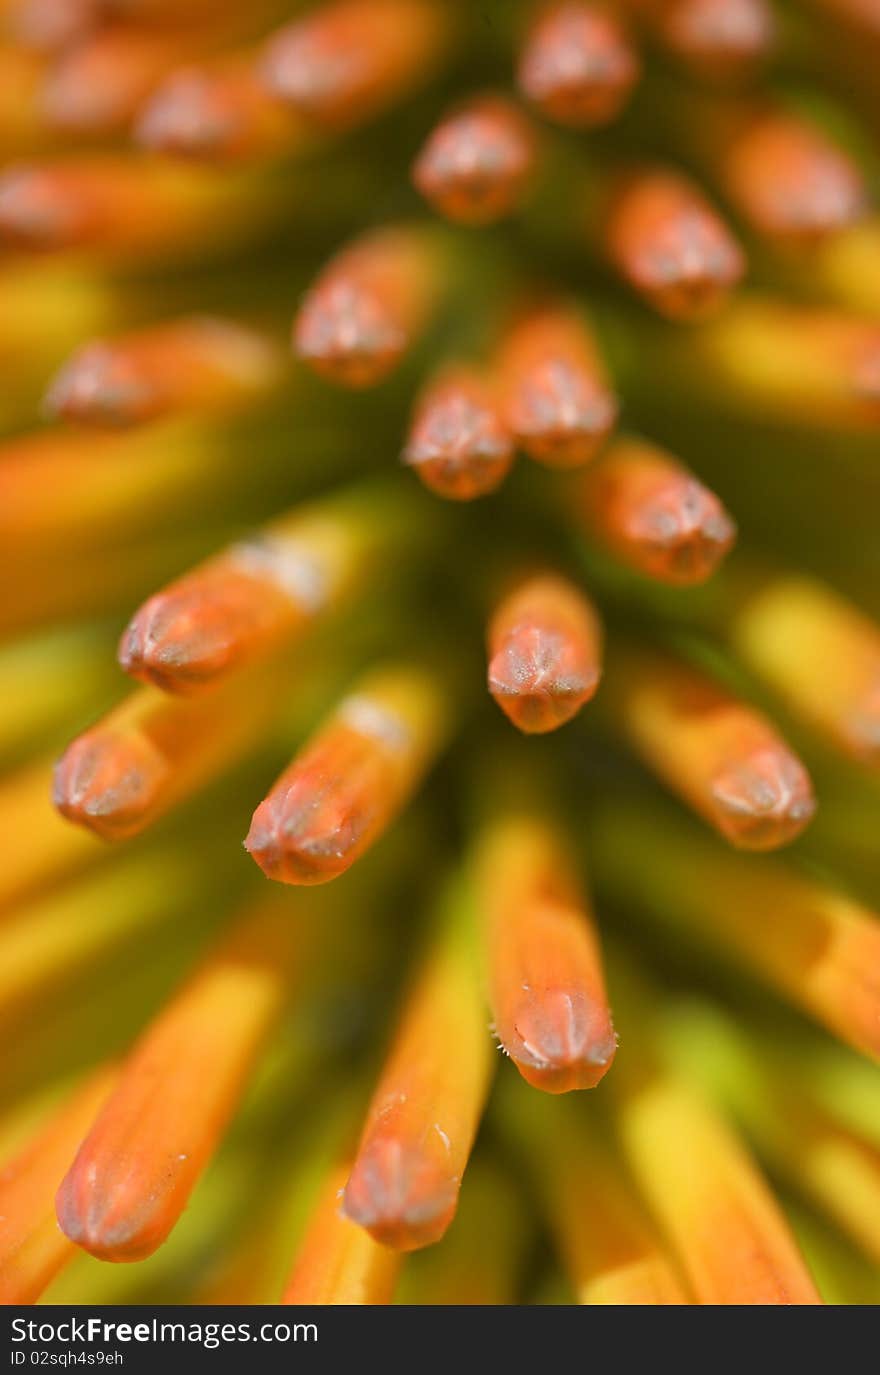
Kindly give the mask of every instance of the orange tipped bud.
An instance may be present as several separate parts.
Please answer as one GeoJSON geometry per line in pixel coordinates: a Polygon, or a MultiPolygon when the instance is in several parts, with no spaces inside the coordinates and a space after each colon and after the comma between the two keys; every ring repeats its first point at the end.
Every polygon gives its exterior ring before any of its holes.
{"type": "Polygon", "coordinates": [[[0,243],[8,248],[33,252],[55,252],[78,249],[133,255],[136,259],[157,252],[180,253],[197,239],[203,250],[207,227],[221,217],[229,234],[249,217],[259,219],[261,206],[242,214],[235,198],[235,187],[204,178],[196,179],[191,168],[184,177],[178,168],[142,163],[131,157],[107,153],[7,167],[0,177],[0,243]]]}
{"type": "Polygon", "coordinates": [[[0,239],[8,247],[47,250],[79,245],[100,237],[106,210],[102,187],[62,166],[36,166],[20,165],[7,169],[0,178],[0,239]]]}
{"type": "Polygon", "coordinates": [[[656,5],[653,27],[658,38],[669,51],[701,75],[723,77],[739,74],[767,57],[773,46],[775,35],[774,17],[766,0],[669,0],[656,5]]]}
{"type": "Polygon", "coordinates": [[[245,847],[268,878],[294,885],[324,883],[344,873],[377,839],[405,803],[441,744],[444,710],[438,685],[424,672],[403,668],[370,673],[321,727],[255,810],[245,847]]]}
{"type": "Polygon", "coordinates": [[[402,1260],[401,1254],[382,1246],[342,1214],[342,1197],[349,1170],[337,1168],[332,1170],[322,1190],[281,1299],[282,1304],[359,1305],[383,1305],[391,1302],[402,1260]]]}
{"type": "Polygon", "coordinates": [[[733,624],[732,637],[735,648],[745,661],[774,688],[792,711],[822,732],[832,744],[854,759],[876,766],[880,761],[880,627],[825,586],[807,579],[781,578],[770,583],[744,606],[733,624]]]}
{"type": "Polygon", "coordinates": [[[531,179],[536,155],[535,135],[525,116],[510,102],[500,97],[486,96],[471,101],[444,118],[430,134],[413,167],[412,175],[415,186],[437,211],[451,220],[476,225],[493,223],[511,212],[522,200],[531,179]]]}
{"type": "Polygon", "coordinates": [[[331,260],[307,294],[294,322],[293,339],[295,352],[320,375],[347,387],[370,387],[383,380],[398,363],[422,327],[437,294],[439,265],[429,240],[416,230],[386,229],[362,237],[331,260]]]}
{"type": "Polygon", "coordinates": [[[285,631],[292,632],[308,618],[308,593],[303,590],[312,571],[309,561],[277,544],[259,542],[231,548],[148,600],[124,632],[119,649],[119,663],[132,676],[171,691],[186,691],[222,676],[254,656],[285,631]]]}
{"type": "Polygon", "coordinates": [[[527,1083],[552,1094],[594,1087],[609,1069],[617,1046],[605,989],[599,945],[593,919],[577,888],[564,842],[552,826],[527,813],[501,817],[486,829],[477,853],[477,898],[488,967],[491,1003],[497,1037],[527,1083]]]}
{"type": "Polygon", "coordinates": [[[298,128],[278,107],[259,82],[250,62],[243,59],[237,62],[230,60],[210,66],[188,67],[173,74],[158,88],[140,112],[135,128],[136,139],[144,147],[181,157],[210,161],[221,161],[252,158],[295,146],[301,136],[298,128]]]}
{"type": "Polygon", "coordinates": [[[269,40],[262,66],[265,82],[271,91],[320,128],[338,128],[360,124],[425,80],[442,54],[447,26],[442,7],[424,0],[332,0],[282,28],[269,40]]]}
{"type": "Polygon", "coordinates": [[[537,105],[550,119],[577,127],[590,127],[611,121],[621,110],[640,74],[639,59],[626,33],[612,13],[582,0],[555,0],[541,11],[527,36],[519,61],[518,82],[523,94],[537,105]]]}
{"type": "Polygon", "coordinates": [[[280,379],[281,358],[267,338],[232,322],[206,317],[196,317],[154,327],[113,341],[98,341],[85,345],[64,366],[47,391],[45,405],[50,414],[87,423],[116,426],[135,424],[172,412],[191,409],[203,412],[224,408],[268,391],[280,379]]]}
{"type": "Polygon", "coordinates": [[[66,1236],[98,1258],[114,1261],[135,1261],[149,1255],[167,1238],[180,1216],[246,1086],[250,1070],[283,1004],[287,974],[296,951],[296,928],[289,911],[273,907],[250,912],[205,960],[192,978],[143,1033],[122,1071],[120,1081],[90,1130],[58,1190],[56,1204],[59,1224],[66,1236]]]}
{"type": "Polygon", "coordinates": [[[492,1066],[492,1051],[475,963],[456,913],[428,956],[411,991],[367,1115],[365,1126],[344,1194],[344,1215],[367,1230],[376,1241],[399,1250],[412,1250],[439,1241],[454,1216],[461,1183],[489,1085],[492,1066]]]}
{"type": "Polygon", "coordinates": [[[58,1180],[111,1088],[115,1073],[109,1069],[101,1069],[84,1083],[16,1157],[0,1169],[0,1303],[7,1305],[33,1304],[73,1252],[68,1239],[58,1230],[53,1205],[54,1193],[58,1180]]]}
{"type": "Polygon", "coordinates": [[[301,633],[338,604],[353,588],[368,562],[367,550],[382,525],[381,513],[373,513],[374,528],[366,531],[359,520],[315,505],[270,525],[251,540],[232,545],[154,595],[138,610],[120,640],[118,660],[128,674],[169,691],[189,692],[224,676],[301,633]]]}
{"type": "Polygon", "coordinates": [[[752,850],[771,850],[786,844],[802,832],[814,814],[816,805],[810,778],[801,762],[762,713],[735,699],[702,673],[664,656],[638,651],[614,657],[612,679],[607,699],[618,725],[647,764],[734,846],[752,850]]]}
{"type": "Polygon", "coordinates": [[[96,31],[74,46],[65,49],[49,73],[44,87],[42,103],[46,118],[55,128],[83,133],[110,132],[123,129],[156,83],[179,57],[175,44],[167,39],[132,29],[110,27],[96,31]]]}
{"type": "Polygon", "coordinates": [[[779,239],[812,240],[845,228],[861,216],[867,206],[867,193],[860,170],[851,157],[811,125],[793,116],[773,112],[751,119],[729,140],[722,168],[723,181],[731,201],[756,233],[779,239]]]}
{"type": "Polygon", "coordinates": [[[547,733],[571,720],[596,691],[601,673],[601,625],[587,597],[566,579],[550,574],[531,576],[501,600],[492,617],[488,632],[488,685],[490,694],[516,727],[526,733],[547,733]]]}
{"type": "Polygon", "coordinates": [[[53,802],[63,816],[94,831],[106,839],[122,839],[135,834],[152,820],[171,781],[170,761],[157,751],[148,736],[138,731],[122,731],[118,734],[104,726],[85,733],[71,744],[56,767],[53,782],[53,802]]]}
{"type": "Polygon", "coordinates": [[[413,468],[426,486],[440,495],[453,500],[468,501],[496,490],[507,475],[513,463],[513,444],[503,422],[492,390],[474,369],[459,367],[445,371],[428,383],[418,397],[403,460],[413,468]]]}
{"type": "Polygon", "coordinates": [[[64,48],[88,32],[98,21],[100,0],[18,0],[11,8],[8,21],[17,40],[26,46],[48,51],[64,48]]]}
{"type": "Polygon", "coordinates": [[[550,307],[527,313],[508,330],[499,352],[498,365],[505,421],[517,441],[533,459],[553,467],[577,467],[593,458],[617,419],[617,401],[610,388],[593,337],[577,315],[562,307],[550,307]]]}
{"type": "Polygon", "coordinates": [[[141,832],[163,814],[228,767],[254,744],[276,705],[277,682],[251,675],[246,683],[237,680],[214,692],[189,700],[171,698],[151,687],[141,688],[70,744],[54,771],[53,798],[56,808],[66,817],[107,840],[125,839],[141,832]]]}
{"type": "Polygon", "coordinates": [[[690,180],[676,173],[658,170],[629,178],[613,197],[603,230],[607,254],[621,276],[657,310],[677,320],[702,316],[717,307],[741,278],[746,267],[742,251],[722,219],[690,180]]]}
{"type": "Polygon", "coordinates": [[[596,466],[579,479],[579,511],[590,532],[606,544],[615,556],[651,578],[678,585],[692,585],[706,581],[734,544],[737,528],[717,497],[671,456],[645,441],[621,438],[596,466]]]}

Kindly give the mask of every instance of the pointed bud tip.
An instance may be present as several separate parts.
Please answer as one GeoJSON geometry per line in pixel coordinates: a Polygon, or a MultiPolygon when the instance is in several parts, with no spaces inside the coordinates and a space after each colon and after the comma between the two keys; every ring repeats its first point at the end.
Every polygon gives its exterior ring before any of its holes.
{"type": "Polygon", "coordinates": [[[97,0],[30,0],[10,7],[8,15],[4,14],[4,22],[9,28],[11,37],[25,46],[50,53],[70,45],[89,30],[96,21],[97,0]]]}
{"type": "Polygon", "coordinates": [[[354,860],[361,831],[351,817],[337,805],[334,797],[322,795],[320,783],[304,774],[286,788],[274,791],[255,810],[244,847],[269,879],[294,886],[312,886],[330,881],[342,874],[354,860]]]}
{"type": "Polygon", "coordinates": [[[756,121],[746,129],[731,151],[727,177],[744,210],[763,233],[809,241],[837,232],[853,223],[865,213],[867,192],[857,165],[849,156],[810,126],[788,117],[772,115],[756,121]]]}
{"type": "Polygon", "coordinates": [[[489,661],[488,686],[491,695],[515,726],[526,734],[549,733],[571,720],[594,694],[599,682],[598,667],[586,659],[568,637],[556,630],[526,624],[512,631],[489,661]]]}
{"type": "Polygon", "coordinates": [[[428,488],[447,499],[468,501],[495,491],[507,474],[513,462],[513,444],[490,400],[465,386],[451,383],[435,390],[419,408],[403,458],[406,464],[413,467],[428,488]]]}
{"type": "Polygon", "coordinates": [[[640,74],[640,66],[634,50],[612,15],[577,0],[563,0],[540,16],[527,39],[519,66],[518,79],[521,91],[552,119],[578,128],[609,122],[620,112],[640,74]]]}
{"type": "Polygon", "coordinates": [[[272,37],[266,47],[260,65],[260,73],[267,90],[305,117],[318,120],[332,120],[343,113],[349,101],[355,97],[370,66],[367,55],[352,48],[344,32],[335,33],[332,24],[321,21],[320,12],[314,20],[296,21],[286,26],[272,37]]]}
{"type": "Polygon", "coordinates": [[[224,96],[222,85],[203,72],[193,69],[180,72],[169,79],[149,100],[138,117],[134,131],[137,142],[152,150],[193,158],[219,156],[234,153],[241,130],[241,118],[233,103],[224,96]]]}
{"type": "Polygon", "coordinates": [[[721,810],[721,823],[729,840],[741,848],[759,851],[776,849],[792,841],[805,829],[815,813],[816,803],[810,778],[797,758],[781,748],[768,748],[759,751],[721,773],[712,784],[712,797],[721,810]]]}
{"type": "Polygon", "coordinates": [[[109,426],[124,426],[147,419],[156,413],[159,401],[154,389],[124,350],[99,342],[83,347],[65,364],[50,385],[44,399],[44,408],[47,414],[55,418],[109,426]]]}
{"type": "MultiPolygon", "coordinates": [[[[141,1261],[154,1253],[166,1238],[174,1220],[162,1217],[161,1198],[149,1197],[145,1200],[139,1196],[135,1175],[110,1181],[101,1179],[102,1173],[86,1152],[84,1145],[59,1187],[55,1199],[56,1215],[60,1229],[70,1241],[99,1260],[124,1263],[141,1261]]],[[[169,1171],[169,1180],[176,1174],[172,1167],[169,1171]]]]}
{"type": "Polygon", "coordinates": [[[715,495],[693,478],[678,475],[663,485],[639,511],[633,522],[632,536],[649,553],[653,575],[684,585],[695,584],[706,580],[733,546],[737,533],[736,526],[715,495]]]}
{"type": "Polygon", "coordinates": [[[714,215],[693,208],[669,219],[628,265],[628,274],[634,286],[650,297],[656,308],[674,318],[695,318],[707,316],[726,298],[730,290],[741,280],[745,270],[745,261],[743,253],[722,222],[714,215]]]}
{"type": "Polygon", "coordinates": [[[168,765],[151,743],[141,735],[117,733],[99,728],[74,740],[56,765],[53,777],[53,803],[63,816],[109,840],[123,839],[137,833],[149,818],[168,780],[168,765]]]}
{"type": "Polygon", "coordinates": [[[296,354],[320,375],[333,382],[353,388],[370,387],[384,380],[401,358],[407,343],[406,333],[394,316],[374,293],[355,284],[341,280],[318,285],[307,297],[295,321],[293,342],[296,354]]]}
{"type": "Polygon", "coordinates": [[[775,37],[773,16],[765,0],[685,0],[677,5],[670,6],[663,27],[667,40],[684,57],[690,57],[714,70],[733,72],[744,66],[749,66],[769,53],[775,37]]]}
{"type": "Polygon", "coordinates": [[[617,1050],[617,1041],[607,1009],[592,1002],[581,992],[542,989],[530,991],[517,1007],[512,1019],[513,1032],[504,1047],[527,1082],[538,1089],[555,1094],[595,1087],[610,1067],[617,1050]]]}
{"type": "Polygon", "coordinates": [[[562,468],[579,467],[594,458],[616,422],[618,409],[615,398],[563,356],[550,356],[523,381],[511,401],[509,417],[512,429],[531,457],[552,466],[562,468]]]}
{"type": "Polygon", "coordinates": [[[430,1148],[422,1150],[406,1146],[393,1136],[373,1137],[360,1152],[343,1194],[343,1213],[351,1221],[364,1228],[378,1243],[404,1251],[418,1249],[440,1240],[452,1219],[456,1207],[459,1181],[451,1175],[444,1161],[443,1134],[437,1125],[439,1152],[430,1148]]]}
{"type": "Polygon", "coordinates": [[[19,166],[7,169],[0,178],[0,241],[13,248],[36,251],[50,251],[76,245],[84,235],[91,223],[88,210],[76,196],[64,177],[49,168],[19,166]]]}
{"type": "Polygon", "coordinates": [[[502,101],[487,100],[477,102],[442,121],[428,138],[413,167],[413,181],[417,189],[440,213],[453,220],[476,225],[491,224],[513,209],[524,191],[532,170],[535,152],[533,136],[526,122],[515,108],[502,101]]]}
{"type": "Polygon", "coordinates": [[[233,582],[225,590],[219,580],[207,586],[194,580],[191,585],[171,588],[152,597],[138,610],[121,637],[117,653],[118,663],[128,675],[172,693],[187,693],[209,683],[232,667],[239,656],[239,635],[250,625],[246,591],[233,582]]]}

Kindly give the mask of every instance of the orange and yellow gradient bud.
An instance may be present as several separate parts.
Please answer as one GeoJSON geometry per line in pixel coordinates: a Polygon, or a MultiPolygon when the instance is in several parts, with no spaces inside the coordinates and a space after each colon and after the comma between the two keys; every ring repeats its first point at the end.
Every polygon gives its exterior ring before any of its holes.
{"type": "Polygon", "coordinates": [[[579,467],[594,457],[616,422],[618,407],[592,335],[575,311],[563,306],[547,306],[526,313],[507,331],[498,354],[497,363],[505,422],[518,443],[534,460],[556,468],[579,467]]]}
{"type": "Polygon", "coordinates": [[[282,107],[260,81],[251,53],[237,53],[189,65],[167,76],[140,110],[134,129],[135,140],[144,148],[181,158],[219,164],[251,161],[299,151],[308,141],[300,119],[282,107]]]}
{"type": "Polygon", "coordinates": [[[706,581],[736,541],[736,526],[719,499],[674,457],[642,439],[624,438],[615,442],[599,463],[580,478],[575,495],[577,515],[588,533],[604,544],[615,557],[651,578],[683,587],[706,581]]]}
{"type": "Polygon", "coordinates": [[[617,1046],[605,985],[598,936],[592,915],[578,887],[565,841],[554,826],[534,814],[513,811],[490,819],[477,844],[474,873],[475,901],[487,968],[492,1012],[499,1043],[529,1085],[554,1094],[595,1087],[611,1066],[617,1046]]]}
{"type": "Polygon", "coordinates": [[[181,168],[155,161],[139,160],[120,154],[95,152],[62,159],[9,165],[0,176],[0,244],[10,250],[49,254],[70,250],[97,251],[104,258],[140,261],[163,255],[177,256],[195,242],[199,244],[220,219],[231,237],[238,225],[260,219],[259,197],[244,206],[235,194],[235,186],[210,176],[208,169],[181,168]]]}
{"type": "Polygon", "coordinates": [[[467,929],[453,897],[445,918],[447,924],[428,953],[412,986],[368,1112],[363,1132],[344,1194],[344,1214],[384,1245],[406,1251],[432,1244],[442,1238],[456,1211],[459,1190],[487,1094],[493,1065],[493,1050],[487,1027],[476,962],[467,929]]]}
{"type": "Polygon", "coordinates": [[[424,669],[402,666],[370,671],[337,706],[255,810],[244,846],[268,878],[294,885],[326,883],[342,874],[378,839],[404,805],[442,745],[446,732],[447,706],[443,698],[443,685],[424,669]]]}
{"type": "Polygon", "coordinates": [[[121,638],[118,661],[130,675],[171,692],[186,692],[204,687],[274,649],[292,642],[355,593],[370,563],[369,555],[382,540],[383,516],[365,500],[362,511],[336,505],[332,499],[327,504],[299,507],[250,538],[232,545],[151,597],[137,612],[121,638]]]}
{"type": "Polygon", "coordinates": [[[491,387],[475,368],[463,366],[445,368],[427,383],[417,398],[402,461],[415,470],[423,484],[437,494],[450,500],[469,501],[495,491],[505,479],[513,463],[513,441],[505,427],[499,405],[491,387]]]}
{"type": "Polygon", "coordinates": [[[662,314],[679,321],[700,318],[716,310],[742,278],[745,270],[745,256],[726,224],[695,184],[680,173],[658,168],[626,178],[612,194],[601,231],[606,255],[626,282],[662,314]]]}
{"type": "Polygon", "coordinates": [[[41,93],[41,104],[49,127],[64,133],[90,136],[123,133],[142,102],[167,71],[186,58],[188,45],[180,34],[169,35],[132,25],[109,25],[99,27],[60,51],[45,77],[41,93]]]}
{"type": "Polygon", "coordinates": [[[526,116],[509,99],[491,95],[474,99],[447,115],[432,131],[413,165],[412,176],[415,187],[434,209],[449,220],[471,225],[489,225],[511,213],[522,201],[530,187],[536,156],[536,137],[526,116]]]}
{"type": "Polygon", "coordinates": [[[490,621],[487,635],[489,692],[505,714],[518,729],[528,734],[545,733],[556,729],[573,718],[597,691],[602,669],[602,628],[588,597],[574,584],[554,573],[540,573],[526,578],[498,602],[490,621]]]}
{"type": "Polygon", "coordinates": [[[606,701],[619,731],[652,770],[731,844],[747,850],[772,850],[789,843],[803,831],[815,813],[816,804],[811,781],[803,764],[764,714],[732,695],[705,674],[670,657],[636,648],[614,653],[606,701]]]}
{"type": "Polygon", "coordinates": [[[97,340],[82,347],[64,365],[50,385],[43,404],[51,416],[98,426],[123,427],[186,411],[207,415],[224,412],[259,401],[282,380],[282,355],[268,337],[230,321],[208,317],[195,317],[170,322],[111,340],[97,340]]]}
{"type": "Polygon", "coordinates": [[[729,141],[720,174],[728,198],[755,233],[782,242],[811,242],[842,230],[860,218],[867,208],[867,192],[857,163],[808,122],[781,112],[769,111],[746,121],[729,141]]]}
{"type": "Polygon", "coordinates": [[[578,128],[588,128],[610,122],[620,113],[640,75],[640,60],[625,30],[612,10],[581,0],[554,0],[540,9],[527,34],[519,57],[518,82],[521,92],[551,120],[578,128]]]}
{"type": "Polygon", "coordinates": [[[773,12],[767,0],[632,0],[643,6],[654,37],[672,55],[703,79],[727,81],[747,76],[773,49],[776,32],[773,12]]]}
{"type": "Polygon", "coordinates": [[[107,840],[127,839],[146,829],[158,818],[242,757],[273,721],[279,681],[257,671],[190,700],[174,699],[150,686],[138,689],[94,726],[73,740],[54,769],[53,800],[62,815],[107,840]]]}
{"type": "Polygon", "coordinates": [[[314,372],[330,381],[352,389],[376,386],[394,370],[423,328],[441,290],[445,270],[439,245],[425,229],[404,226],[384,229],[367,234],[342,249],[324,268],[306,295],[295,319],[293,329],[293,350],[314,372]]]}
{"type": "Polygon", "coordinates": [[[64,1235],[99,1259],[134,1262],[158,1249],[173,1229],[240,1100],[254,1064],[282,1008],[299,951],[297,914],[276,902],[247,912],[143,1033],[122,1070],[118,1084],[83,1141],[56,1195],[58,1219],[64,1235]]]}
{"type": "Polygon", "coordinates": [[[340,130],[360,125],[428,79],[443,56],[450,27],[447,7],[428,0],[331,0],[278,30],[267,43],[261,66],[266,87],[318,130],[340,130]]]}

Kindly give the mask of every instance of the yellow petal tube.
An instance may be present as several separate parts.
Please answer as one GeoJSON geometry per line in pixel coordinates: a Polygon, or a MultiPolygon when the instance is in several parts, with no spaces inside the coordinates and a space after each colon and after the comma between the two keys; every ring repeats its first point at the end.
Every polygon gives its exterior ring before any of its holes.
{"type": "Polygon", "coordinates": [[[626,1154],[644,1195],[674,1249],[700,1304],[749,1305],[813,1305],[821,1300],[772,1194],[735,1134],[689,1087],[661,1074],[625,1094],[618,1110],[618,1126],[626,1154]]]}
{"type": "Polygon", "coordinates": [[[591,835],[592,863],[600,890],[660,921],[666,928],[733,956],[737,963],[866,1055],[880,1059],[880,919],[868,907],[776,858],[735,855],[665,809],[620,802],[597,808],[591,835]]]}
{"type": "Polygon", "coordinates": [[[288,907],[274,904],[247,913],[143,1034],[122,1071],[120,1082],[83,1142],[58,1191],[57,1210],[62,1230],[76,1243],[103,1260],[132,1261],[152,1254],[173,1229],[243,1092],[252,1067],[282,1007],[298,945],[295,915],[288,907]]]}
{"type": "Polygon", "coordinates": [[[524,1149],[534,1182],[578,1302],[586,1305],[683,1306],[691,1302],[673,1261],[620,1162],[604,1141],[589,1113],[580,1111],[577,1101],[530,1096],[524,1086],[512,1083],[501,1103],[512,1146],[524,1149]]]}

